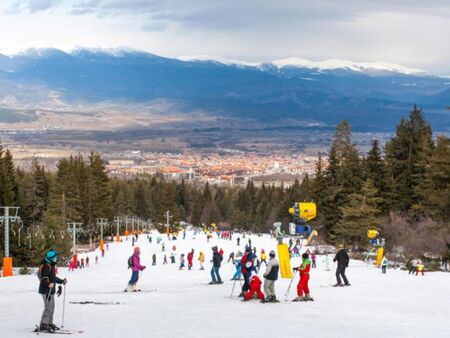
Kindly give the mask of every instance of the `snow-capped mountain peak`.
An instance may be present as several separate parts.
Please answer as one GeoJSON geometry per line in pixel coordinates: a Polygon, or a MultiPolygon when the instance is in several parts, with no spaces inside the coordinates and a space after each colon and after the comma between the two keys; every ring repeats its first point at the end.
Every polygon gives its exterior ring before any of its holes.
{"type": "Polygon", "coordinates": [[[188,55],[184,56],[178,57],[178,60],[190,62],[194,61],[209,62],[215,62],[226,65],[240,66],[251,67],[256,67],[260,65],[260,63],[243,61],[242,60],[230,59],[222,57],[215,56],[209,55],[188,55]]]}
{"type": "Polygon", "coordinates": [[[322,70],[327,70],[346,69],[358,72],[379,71],[393,72],[405,74],[422,74],[426,72],[420,69],[407,67],[393,63],[381,62],[356,62],[348,60],[338,59],[331,59],[323,61],[313,61],[301,58],[292,57],[290,58],[280,59],[272,62],[272,64],[279,68],[288,67],[295,67],[322,70]]]}

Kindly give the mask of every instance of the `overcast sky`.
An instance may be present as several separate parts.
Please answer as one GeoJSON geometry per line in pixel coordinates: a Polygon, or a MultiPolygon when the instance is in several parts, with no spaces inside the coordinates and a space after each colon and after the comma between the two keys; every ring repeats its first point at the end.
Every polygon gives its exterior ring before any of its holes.
{"type": "Polygon", "coordinates": [[[450,0],[118,0],[0,0],[0,52],[14,52],[30,47],[54,47],[66,50],[79,46],[90,47],[129,47],[171,57],[202,54],[218,56],[240,60],[260,62],[295,56],[315,60],[337,58],[368,62],[385,61],[423,69],[436,74],[450,75],[450,0]]]}

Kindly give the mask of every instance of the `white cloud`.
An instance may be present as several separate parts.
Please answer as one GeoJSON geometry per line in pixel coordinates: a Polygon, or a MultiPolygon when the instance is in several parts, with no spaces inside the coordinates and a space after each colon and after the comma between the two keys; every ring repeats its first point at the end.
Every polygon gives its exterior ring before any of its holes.
{"type": "Polygon", "coordinates": [[[177,0],[39,0],[17,1],[5,0],[0,3],[0,40],[0,49],[16,49],[20,46],[42,45],[63,48],[70,46],[108,47],[127,46],[167,56],[177,56],[197,54],[218,55],[228,58],[258,62],[291,57],[301,57],[316,60],[336,58],[367,62],[383,61],[424,69],[431,72],[448,74],[450,67],[450,46],[447,42],[450,35],[450,7],[447,0],[424,1],[414,0],[348,0],[344,1],[328,0],[313,1],[307,0],[199,0],[195,1],[177,0]]]}

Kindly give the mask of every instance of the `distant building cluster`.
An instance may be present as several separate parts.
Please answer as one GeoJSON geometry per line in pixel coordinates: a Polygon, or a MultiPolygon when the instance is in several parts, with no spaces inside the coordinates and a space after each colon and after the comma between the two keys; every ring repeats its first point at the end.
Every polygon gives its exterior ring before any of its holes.
{"type": "Polygon", "coordinates": [[[302,180],[305,174],[314,175],[318,158],[314,156],[309,156],[302,154],[263,154],[244,152],[237,152],[222,154],[197,154],[143,153],[135,151],[124,153],[117,157],[108,159],[107,170],[110,175],[117,176],[134,176],[142,174],[160,174],[169,180],[181,181],[181,180],[222,185],[245,185],[251,179],[257,187],[263,184],[279,186],[291,186],[297,179],[302,180]]]}

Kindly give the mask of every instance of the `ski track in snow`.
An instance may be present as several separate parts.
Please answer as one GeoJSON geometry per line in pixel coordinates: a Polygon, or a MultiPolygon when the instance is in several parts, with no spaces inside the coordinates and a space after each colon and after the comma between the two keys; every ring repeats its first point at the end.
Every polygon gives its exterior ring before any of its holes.
{"type": "MultiPolygon", "coordinates": [[[[99,265],[94,264],[95,253],[89,253],[92,267],[68,273],[67,268],[59,268],[59,277],[67,277],[65,329],[80,330],[84,333],[74,335],[85,337],[301,337],[346,337],[415,337],[449,337],[450,299],[450,274],[441,272],[426,273],[425,277],[408,275],[405,271],[389,269],[386,275],[381,275],[380,269],[352,260],[346,274],[352,286],[343,288],[321,287],[330,284],[330,275],[335,272],[325,271],[322,257],[318,257],[318,269],[311,269],[310,290],[316,302],[300,303],[284,302],[284,295],[290,280],[280,278],[276,284],[277,297],[282,302],[275,304],[261,304],[257,301],[242,302],[236,297],[229,299],[233,284],[230,279],[234,271],[233,265],[226,262],[231,251],[238,251],[234,235],[233,241],[213,239],[207,244],[205,235],[199,235],[194,240],[189,232],[186,240],[166,241],[166,249],[169,265],[162,265],[163,255],[160,245],[156,245],[156,232],[150,245],[145,235],[141,235],[137,243],[141,249],[141,263],[147,266],[137,286],[143,290],[157,290],[153,292],[133,293],[122,293],[132,273],[127,268],[127,259],[132,253],[131,240],[111,244],[103,259],[98,251],[99,265]],[[224,250],[224,261],[220,272],[225,284],[209,286],[212,253],[211,248],[215,244],[224,250]],[[178,271],[179,253],[188,253],[191,248],[195,248],[194,271],[178,271]],[[117,305],[68,304],[72,301],[121,302],[117,305]],[[200,250],[206,253],[205,270],[200,272],[197,258],[200,250]],[[170,264],[169,257],[173,245],[177,246],[177,264],[170,264]],[[157,266],[151,266],[151,254],[157,252],[157,266]]],[[[0,278],[0,337],[29,337],[35,335],[32,331],[39,322],[43,306],[41,296],[37,293],[38,283],[36,275],[0,278]]],[[[259,254],[262,247],[267,253],[272,249],[276,250],[276,240],[266,237],[251,236],[252,242],[256,247],[259,254]]],[[[61,325],[62,297],[56,299],[55,324],[61,325]]],[[[298,276],[291,288],[289,301],[295,297],[298,276]]],[[[241,252],[249,236],[245,240],[241,238],[241,252]]],[[[235,296],[240,292],[236,283],[235,296]]],[[[299,259],[293,259],[294,265],[299,263],[299,259]]],[[[260,275],[266,270],[263,265],[260,275]]]]}

